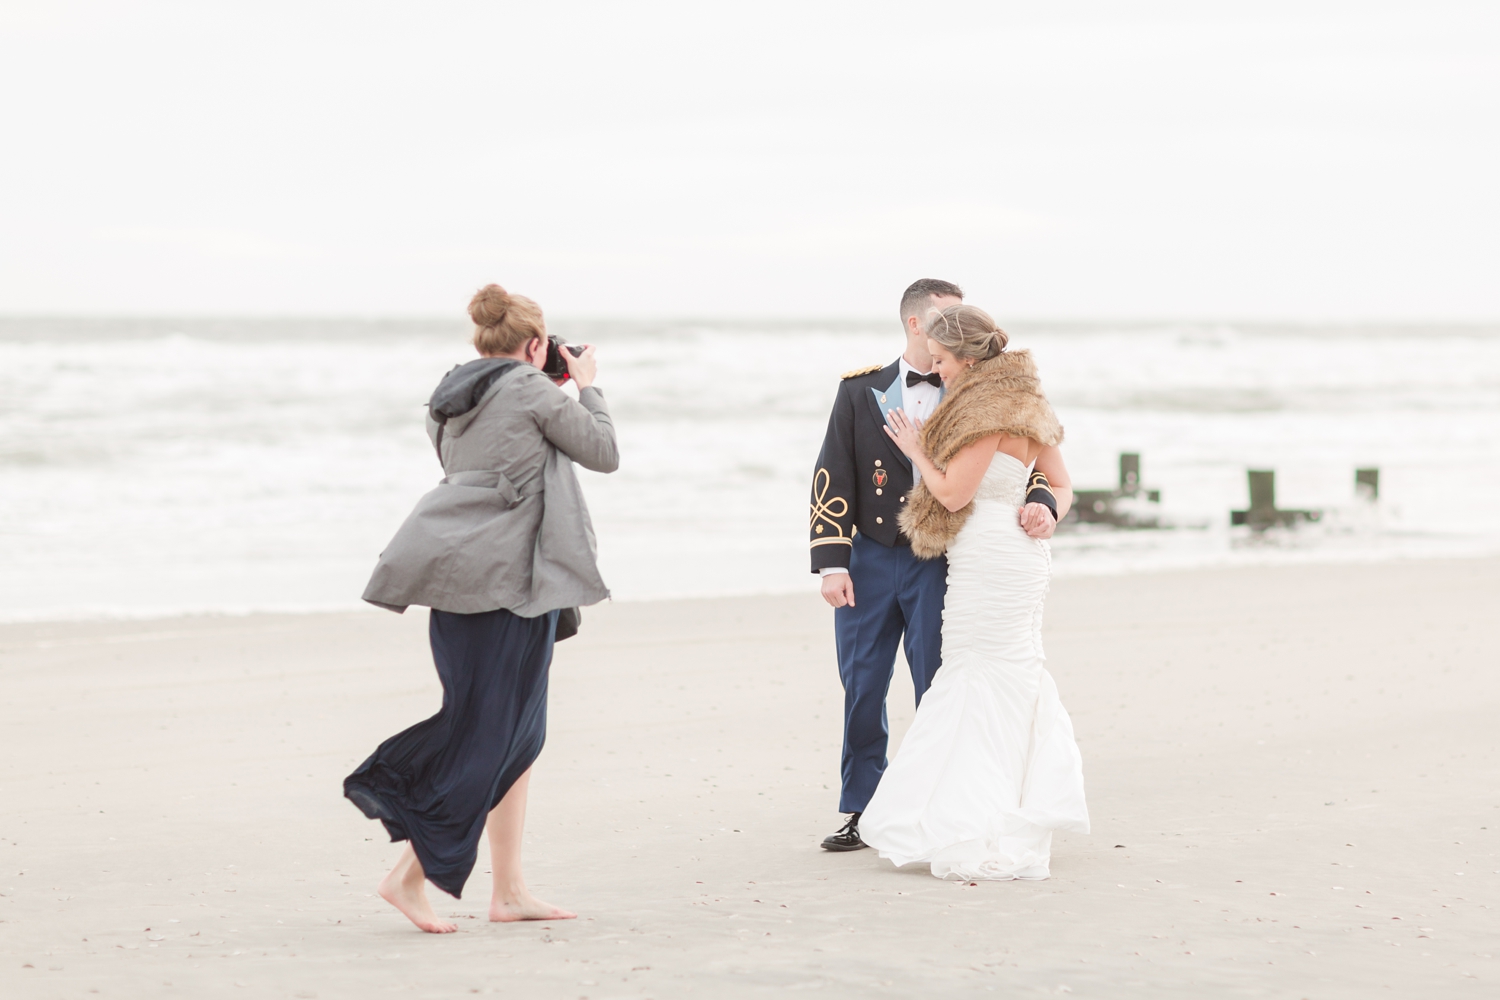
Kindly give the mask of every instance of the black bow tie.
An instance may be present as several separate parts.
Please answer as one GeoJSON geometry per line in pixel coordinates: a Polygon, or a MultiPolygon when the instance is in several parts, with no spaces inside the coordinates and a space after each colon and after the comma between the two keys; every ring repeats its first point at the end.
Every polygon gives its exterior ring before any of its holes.
{"type": "Polygon", "coordinates": [[[913,371],[906,372],[906,387],[912,387],[919,383],[925,382],[935,387],[940,388],[942,384],[942,378],[935,372],[929,373],[924,375],[913,371]]]}

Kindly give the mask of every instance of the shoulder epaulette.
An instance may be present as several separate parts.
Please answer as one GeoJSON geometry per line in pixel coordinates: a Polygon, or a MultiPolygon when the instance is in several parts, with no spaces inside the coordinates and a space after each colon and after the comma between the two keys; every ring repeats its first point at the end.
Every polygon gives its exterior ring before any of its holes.
{"type": "Polygon", "coordinates": [[[841,380],[845,380],[878,371],[885,367],[883,364],[875,364],[866,367],[860,368],[846,372],[841,375],[841,380]]]}

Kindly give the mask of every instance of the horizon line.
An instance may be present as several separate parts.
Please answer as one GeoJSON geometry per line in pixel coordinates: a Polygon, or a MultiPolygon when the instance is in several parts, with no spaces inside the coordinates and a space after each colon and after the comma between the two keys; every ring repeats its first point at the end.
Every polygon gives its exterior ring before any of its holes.
{"type": "MultiPolygon", "coordinates": [[[[211,313],[207,312],[0,312],[0,322],[37,321],[110,322],[192,321],[203,322],[280,322],[449,323],[465,327],[472,325],[467,316],[447,316],[436,313],[278,312],[211,313]]],[[[1500,326],[1500,317],[1476,318],[1402,317],[1329,318],[1190,315],[1176,316],[1016,316],[1001,322],[1020,325],[1209,325],[1359,327],[1417,327],[1422,326],[1475,327],[1500,326]]],[[[895,316],[839,314],[636,314],[558,313],[547,318],[558,323],[700,324],[815,323],[858,324],[900,324],[895,316]]]]}

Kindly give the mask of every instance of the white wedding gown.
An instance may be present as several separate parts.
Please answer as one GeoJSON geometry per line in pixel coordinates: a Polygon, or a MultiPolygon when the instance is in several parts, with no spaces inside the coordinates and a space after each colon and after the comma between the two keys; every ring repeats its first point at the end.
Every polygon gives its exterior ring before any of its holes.
{"type": "Polygon", "coordinates": [[[977,491],[974,510],[948,551],[948,584],[942,629],[942,663],[905,737],[859,822],[860,838],[898,866],[927,861],[936,877],[964,880],[1048,878],[1053,830],[1089,832],[1081,763],[1071,723],[1044,662],[1040,632],[1043,606],[1050,579],[1050,544],[1027,536],[1018,521],[1029,470],[1021,461],[997,451],[977,491]]]}

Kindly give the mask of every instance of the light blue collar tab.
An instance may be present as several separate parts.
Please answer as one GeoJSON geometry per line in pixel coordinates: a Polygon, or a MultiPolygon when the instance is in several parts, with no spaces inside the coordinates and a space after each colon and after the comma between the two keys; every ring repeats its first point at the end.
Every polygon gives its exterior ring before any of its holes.
{"type": "Polygon", "coordinates": [[[881,410],[882,419],[888,421],[888,414],[891,409],[902,407],[902,377],[898,370],[897,377],[890,386],[883,390],[872,387],[870,390],[881,410]]]}

